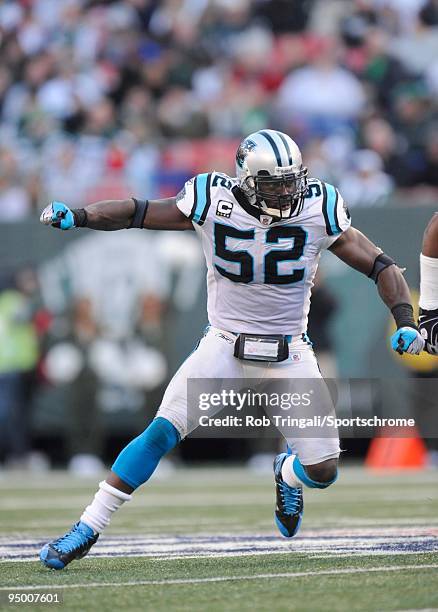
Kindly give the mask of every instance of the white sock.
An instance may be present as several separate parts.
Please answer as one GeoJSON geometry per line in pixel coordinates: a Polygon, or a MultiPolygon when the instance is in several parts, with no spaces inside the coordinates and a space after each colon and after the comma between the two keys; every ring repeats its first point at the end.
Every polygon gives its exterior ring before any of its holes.
{"type": "Polygon", "coordinates": [[[303,483],[298,478],[295,473],[293,469],[293,462],[296,455],[290,455],[285,459],[283,463],[281,472],[283,480],[291,487],[302,487],[303,483]]]}
{"type": "Polygon", "coordinates": [[[123,492],[110,485],[105,481],[99,482],[99,489],[95,495],[93,500],[89,506],[87,506],[79,520],[93,529],[95,533],[101,533],[110,522],[112,514],[121,507],[124,502],[132,500],[132,495],[123,492]]]}

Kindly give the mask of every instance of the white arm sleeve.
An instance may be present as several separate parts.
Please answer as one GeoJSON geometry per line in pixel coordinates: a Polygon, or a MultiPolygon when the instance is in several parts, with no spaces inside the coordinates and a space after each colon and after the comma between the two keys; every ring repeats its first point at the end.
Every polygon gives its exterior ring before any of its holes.
{"type": "Polygon", "coordinates": [[[426,256],[421,253],[420,256],[420,272],[421,276],[420,285],[420,295],[419,306],[425,310],[433,310],[438,309],[438,258],[434,258],[426,256]]]}

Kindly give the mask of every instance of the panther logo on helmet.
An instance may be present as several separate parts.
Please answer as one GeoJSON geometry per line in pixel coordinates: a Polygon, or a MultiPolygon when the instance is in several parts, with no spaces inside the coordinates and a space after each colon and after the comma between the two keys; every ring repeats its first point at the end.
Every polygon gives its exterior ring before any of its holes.
{"type": "Polygon", "coordinates": [[[237,151],[236,156],[236,163],[242,168],[243,168],[245,160],[247,156],[257,145],[251,140],[247,138],[240,145],[237,151]]]}

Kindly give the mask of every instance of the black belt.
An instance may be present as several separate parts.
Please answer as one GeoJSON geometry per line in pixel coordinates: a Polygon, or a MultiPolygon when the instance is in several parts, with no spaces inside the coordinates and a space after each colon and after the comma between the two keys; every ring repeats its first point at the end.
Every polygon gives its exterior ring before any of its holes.
{"type": "Polygon", "coordinates": [[[293,337],[286,335],[267,335],[240,333],[237,337],[234,347],[234,356],[239,359],[248,361],[269,362],[281,362],[285,360],[289,357],[289,343],[293,337]]]}

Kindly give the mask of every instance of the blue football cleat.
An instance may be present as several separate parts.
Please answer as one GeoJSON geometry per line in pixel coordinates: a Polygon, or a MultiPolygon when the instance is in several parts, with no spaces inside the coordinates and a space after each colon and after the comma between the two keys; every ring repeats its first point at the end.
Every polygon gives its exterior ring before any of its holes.
{"type": "Polygon", "coordinates": [[[288,453],[281,453],[274,459],[274,470],[276,489],[276,499],[275,522],[281,534],[285,537],[289,538],[295,536],[299,529],[303,514],[303,496],[302,487],[291,487],[283,480],[281,472],[284,461],[288,456],[288,453]]]}
{"type": "Polygon", "coordinates": [[[45,545],[40,552],[40,560],[46,567],[58,570],[63,569],[73,560],[83,558],[89,551],[92,545],[97,541],[99,534],[95,534],[89,526],[82,522],[77,522],[67,534],[45,545]]]}

